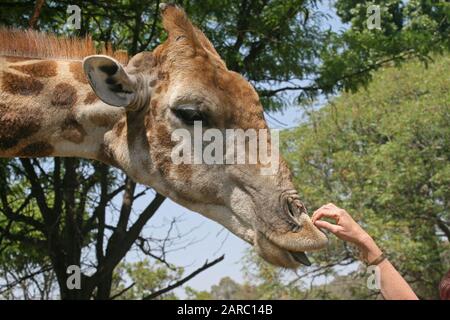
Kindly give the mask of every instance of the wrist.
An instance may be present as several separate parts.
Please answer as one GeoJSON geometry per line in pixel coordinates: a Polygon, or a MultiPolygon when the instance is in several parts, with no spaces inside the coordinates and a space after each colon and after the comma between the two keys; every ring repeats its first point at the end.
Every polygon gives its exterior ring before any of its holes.
{"type": "Polygon", "coordinates": [[[359,243],[359,247],[365,261],[368,262],[372,261],[379,257],[382,253],[382,251],[377,245],[373,239],[368,235],[367,235],[363,237],[359,243]]]}

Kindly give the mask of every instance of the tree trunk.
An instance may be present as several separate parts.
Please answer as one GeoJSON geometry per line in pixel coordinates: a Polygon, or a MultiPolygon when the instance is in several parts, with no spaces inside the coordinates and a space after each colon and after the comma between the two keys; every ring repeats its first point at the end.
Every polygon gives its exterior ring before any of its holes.
{"type": "Polygon", "coordinates": [[[45,0],[37,0],[35,4],[34,11],[32,16],[29,22],[30,28],[35,29],[37,29],[37,23],[39,19],[39,17],[41,13],[42,8],[45,2],[45,0]]]}

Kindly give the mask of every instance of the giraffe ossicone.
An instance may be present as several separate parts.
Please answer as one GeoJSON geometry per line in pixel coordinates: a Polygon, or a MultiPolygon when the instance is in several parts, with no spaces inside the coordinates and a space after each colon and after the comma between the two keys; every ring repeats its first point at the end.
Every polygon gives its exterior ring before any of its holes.
{"type": "MultiPolygon", "coordinates": [[[[122,53],[105,50],[98,56],[90,39],[77,40],[60,38],[32,31],[20,31],[13,29],[0,29],[0,157],[78,157],[97,160],[122,169],[135,181],[147,185],[176,202],[217,222],[245,241],[251,244],[262,257],[273,264],[289,268],[309,263],[304,252],[323,248],[327,242],[326,236],[312,224],[293,184],[289,168],[281,157],[276,157],[278,164],[274,174],[261,174],[261,168],[268,164],[257,158],[256,162],[223,163],[219,162],[175,163],[171,156],[177,143],[171,135],[178,130],[194,133],[194,122],[202,122],[202,133],[212,129],[219,133],[228,130],[257,131],[268,130],[260,100],[254,88],[239,74],[227,69],[226,65],[205,35],[191,23],[183,10],[175,6],[164,4],[161,8],[164,29],[168,34],[167,40],[151,52],[142,52],[127,60],[122,53]]],[[[265,140],[270,152],[272,138],[270,133],[256,137],[256,141],[265,140]]],[[[252,157],[251,150],[260,151],[244,141],[244,149],[251,152],[245,158],[252,157]]],[[[190,144],[199,143],[195,138],[190,144]]]]}

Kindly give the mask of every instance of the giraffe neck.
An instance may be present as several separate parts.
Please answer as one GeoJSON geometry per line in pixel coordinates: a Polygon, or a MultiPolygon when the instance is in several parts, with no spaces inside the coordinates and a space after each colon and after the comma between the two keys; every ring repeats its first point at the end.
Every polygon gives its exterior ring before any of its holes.
{"type": "Polygon", "coordinates": [[[124,109],[109,106],[99,100],[90,87],[83,72],[81,61],[28,59],[15,57],[8,57],[0,56],[0,157],[43,157],[47,156],[76,157],[95,159],[111,164],[115,164],[113,160],[108,156],[106,139],[107,133],[112,130],[125,115],[124,109]]]}

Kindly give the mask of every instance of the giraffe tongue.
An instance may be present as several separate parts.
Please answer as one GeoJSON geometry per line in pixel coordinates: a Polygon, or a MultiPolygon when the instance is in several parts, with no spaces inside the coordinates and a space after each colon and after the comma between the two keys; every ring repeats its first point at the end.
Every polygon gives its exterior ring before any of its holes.
{"type": "Polygon", "coordinates": [[[295,260],[300,263],[304,265],[309,266],[311,265],[311,263],[308,258],[304,252],[290,252],[290,253],[294,259],[295,260]]]}

